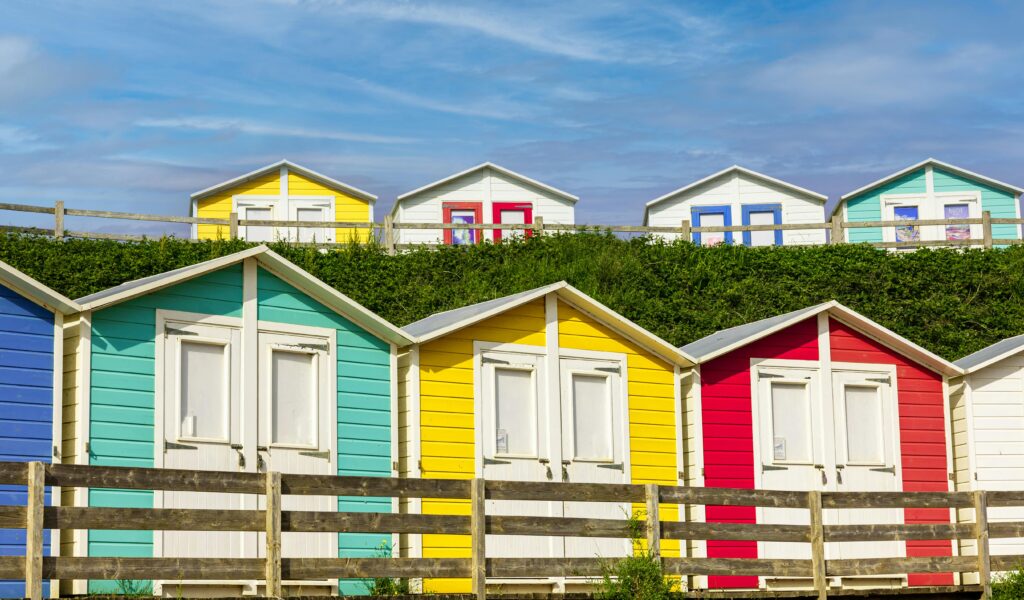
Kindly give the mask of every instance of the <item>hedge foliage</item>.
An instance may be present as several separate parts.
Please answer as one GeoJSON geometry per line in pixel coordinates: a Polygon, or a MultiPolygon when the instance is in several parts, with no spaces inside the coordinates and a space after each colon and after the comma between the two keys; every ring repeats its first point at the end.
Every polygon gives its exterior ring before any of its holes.
{"type": "MultiPolygon", "coordinates": [[[[353,246],[329,252],[283,244],[274,244],[273,249],[398,326],[437,312],[565,280],[675,345],[682,345],[721,329],[835,299],[948,359],[955,359],[1004,338],[1024,333],[1024,247],[990,250],[923,250],[905,253],[884,252],[865,245],[759,248],[736,246],[703,247],[644,239],[625,240],[601,232],[528,239],[518,242],[414,251],[390,257],[378,246],[353,246]]],[[[46,238],[12,235],[0,236],[0,258],[74,299],[125,282],[239,251],[251,245],[240,241],[192,242],[170,239],[133,243],[85,240],[56,241],[46,238]]]]}

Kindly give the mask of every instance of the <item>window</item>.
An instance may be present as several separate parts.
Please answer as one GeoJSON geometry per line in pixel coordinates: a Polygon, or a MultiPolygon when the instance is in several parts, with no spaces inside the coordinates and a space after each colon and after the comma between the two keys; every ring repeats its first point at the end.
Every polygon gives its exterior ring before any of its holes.
{"type": "MultiPolygon", "coordinates": [[[[471,202],[447,202],[442,204],[443,222],[455,224],[482,224],[482,204],[471,202]]],[[[476,243],[481,240],[482,230],[466,229],[444,229],[444,244],[453,245],[463,245],[476,243]]]]}
{"type": "Polygon", "coordinates": [[[610,388],[611,378],[607,376],[584,373],[572,373],[572,394],[574,458],[586,460],[613,460],[614,456],[613,437],[614,437],[612,396],[610,388]]]}
{"type": "Polygon", "coordinates": [[[180,345],[179,429],[179,438],[228,441],[229,404],[230,400],[229,353],[229,345],[220,343],[189,341],[181,340],[180,345]]]}
{"type": "Polygon", "coordinates": [[[500,367],[495,367],[493,380],[495,409],[495,451],[496,455],[537,456],[537,403],[535,377],[533,369],[500,367]]]}
{"type": "Polygon", "coordinates": [[[851,464],[883,464],[885,460],[883,429],[883,405],[880,388],[872,386],[845,385],[844,389],[847,459],[851,464]]]}
{"type": "MultiPolygon", "coordinates": [[[[971,239],[971,226],[967,224],[961,224],[957,225],[945,225],[945,239],[948,241],[963,240],[971,239]]],[[[943,208],[944,219],[966,219],[970,218],[970,206],[965,203],[961,204],[945,204],[943,208]]]]}
{"type": "Polygon", "coordinates": [[[271,353],[271,441],[275,444],[315,447],[318,441],[317,434],[318,385],[317,364],[317,354],[274,349],[271,353]]]}
{"type": "MultiPolygon", "coordinates": [[[[256,242],[270,242],[275,241],[275,228],[270,226],[260,226],[250,225],[245,227],[244,237],[247,241],[256,242]]],[[[273,207],[246,207],[241,218],[249,220],[274,220],[274,211],[273,207]]]]}
{"type": "MultiPolygon", "coordinates": [[[[912,242],[921,240],[920,227],[915,225],[899,225],[895,227],[895,241],[900,242],[912,242]]],[[[894,220],[899,221],[915,221],[919,220],[919,215],[920,207],[915,205],[894,206],[894,220]]]]}
{"type": "MultiPolygon", "coordinates": [[[[742,213],[742,225],[766,225],[781,224],[781,204],[759,204],[757,205],[745,205],[741,207],[742,213]]],[[[782,230],[769,230],[767,231],[743,231],[743,243],[747,246],[759,246],[782,245],[782,230]]]]}
{"type": "MultiPolygon", "coordinates": [[[[696,227],[722,227],[731,225],[731,206],[703,206],[691,208],[692,224],[696,227]]],[[[712,246],[723,243],[732,243],[732,232],[706,232],[702,233],[694,232],[693,237],[693,242],[698,245],[712,246]]]]}
{"type": "Polygon", "coordinates": [[[804,383],[772,382],[770,387],[772,412],[772,458],[774,462],[805,463],[812,462],[813,449],[811,443],[811,421],[808,385],[804,383]]]}
{"type": "MultiPolygon", "coordinates": [[[[533,224],[533,205],[529,203],[505,202],[493,203],[493,222],[499,224],[533,224]]],[[[525,236],[529,237],[532,236],[532,230],[500,230],[494,230],[494,240],[497,241],[505,237],[525,236]]]]}

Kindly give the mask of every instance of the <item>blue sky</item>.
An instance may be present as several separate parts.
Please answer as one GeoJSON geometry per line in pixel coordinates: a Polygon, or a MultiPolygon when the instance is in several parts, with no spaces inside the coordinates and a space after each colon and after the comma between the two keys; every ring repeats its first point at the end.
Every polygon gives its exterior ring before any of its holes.
{"type": "MultiPolygon", "coordinates": [[[[644,202],[735,162],[834,197],[930,155],[1014,184],[1024,184],[1024,109],[1020,2],[640,2],[597,0],[548,2],[382,2],[355,0],[245,2],[6,1],[0,25],[0,202],[47,204],[61,198],[71,207],[186,215],[189,193],[284,157],[379,195],[380,217],[396,195],[488,159],[581,196],[577,222],[639,224],[644,202]]],[[[119,227],[146,230],[148,225],[123,223],[119,227]]]]}

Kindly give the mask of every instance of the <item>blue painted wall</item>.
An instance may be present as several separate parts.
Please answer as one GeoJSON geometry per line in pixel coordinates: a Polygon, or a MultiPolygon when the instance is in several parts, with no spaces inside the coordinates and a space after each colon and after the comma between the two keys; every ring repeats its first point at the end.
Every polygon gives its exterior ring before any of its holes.
{"type": "MultiPolygon", "coordinates": [[[[4,286],[0,286],[0,461],[35,461],[50,462],[52,453],[54,317],[50,311],[26,299],[4,286]]],[[[0,555],[25,555],[25,530],[0,530],[0,555]]],[[[24,486],[0,486],[0,504],[25,506],[26,490],[24,486]]],[[[0,580],[0,598],[24,597],[24,582],[0,580]]],[[[46,552],[49,553],[49,532],[45,533],[46,552]]],[[[50,503],[49,492],[45,502],[50,503]]]]}
{"type": "MultiPolygon", "coordinates": [[[[267,271],[258,269],[258,320],[335,329],[337,337],[338,401],[338,475],[391,477],[391,408],[390,345],[368,333],[267,271]]],[[[383,543],[390,546],[392,536],[367,534],[339,534],[339,557],[374,557],[383,543]]],[[[392,512],[391,500],[386,498],[359,498],[341,497],[338,510],[353,512],[392,512]]],[[[366,593],[366,583],[361,580],[341,580],[338,586],[343,594],[366,593]]]]}

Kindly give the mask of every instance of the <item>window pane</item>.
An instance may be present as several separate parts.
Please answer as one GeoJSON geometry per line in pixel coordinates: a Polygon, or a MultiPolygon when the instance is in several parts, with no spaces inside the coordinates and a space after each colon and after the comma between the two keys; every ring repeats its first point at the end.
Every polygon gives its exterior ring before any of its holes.
{"type": "MultiPolygon", "coordinates": [[[[521,210],[502,210],[500,213],[500,222],[503,224],[526,224],[525,211],[521,210]]],[[[505,238],[525,235],[524,230],[502,230],[502,237],[505,238]]]]}
{"type": "Polygon", "coordinates": [[[572,374],[572,381],[575,459],[613,459],[613,422],[610,384],[612,379],[605,376],[581,374],[572,374]]]}
{"type": "MultiPolygon", "coordinates": [[[[462,245],[475,243],[477,230],[463,229],[454,229],[452,232],[452,245],[462,245]]],[[[456,224],[475,224],[475,212],[471,210],[451,210],[451,223],[456,224]]]]}
{"type": "MultiPolygon", "coordinates": [[[[705,213],[700,215],[699,222],[699,227],[717,227],[725,225],[725,215],[721,213],[705,213]]],[[[703,232],[701,236],[702,245],[709,246],[724,243],[725,239],[725,232],[703,232]]]]}
{"type": "Polygon", "coordinates": [[[496,453],[532,456],[536,455],[536,398],[533,380],[533,372],[528,370],[507,369],[498,367],[494,370],[496,429],[495,435],[496,453]]]}
{"type": "MultiPolygon", "coordinates": [[[[769,231],[756,231],[750,232],[750,238],[751,246],[767,246],[774,245],[775,241],[775,231],[771,230],[769,231]]],[[[775,213],[772,211],[758,211],[749,213],[749,225],[768,225],[775,224],[775,213]]]]}
{"type": "MultiPolygon", "coordinates": [[[[966,204],[948,204],[944,206],[944,218],[949,219],[969,219],[969,206],[966,204]]],[[[946,225],[945,230],[947,240],[965,240],[970,239],[970,225],[946,225]]]]}
{"type": "Polygon", "coordinates": [[[312,354],[273,350],[272,355],[272,367],[271,432],[272,442],[292,445],[315,446],[317,442],[317,396],[319,387],[316,378],[316,356],[312,354]]]}
{"type": "Polygon", "coordinates": [[[810,406],[809,406],[807,385],[799,383],[771,383],[772,418],[772,446],[773,458],[775,461],[812,463],[810,406]]]}
{"type": "Polygon", "coordinates": [[[229,363],[227,355],[228,349],[227,345],[194,342],[182,340],[180,348],[181,355],[180,390],[180,436],[185,437],[224,440],[228,439],[227,431],[229,396],[229,384],[226,370],[229,363]]]}
{"type": "MultiPolygon", "coordinates": [[[[246,239],[249,241],[261,242],[268,241],[274,241],[274,228],[267,226],[246,226],[246,239]]],[[[273,210],[270,208],[246,208],[245,215],[245,219],[260,220],[273,220],[273,210]]]]}
{"type": "Polygon", "coordinates": [[[844,387],[847,448],[847,460],[853,463],[882,464],[884,460],[884,439],[882,429],[882,403],[880,389],[872,386],[857,386],[849,385],[844,387]]]}
{"type": "MultiPolygon", "coordinates": [[[[326,242],[326,237],[323,229],[312,228],[308,227],[299,227],[297,238],[299,242],[304,242],[308,243],[317,242],[326,242]]],[[[296,208],[296,220],[301,221],[321,222],[325,220],[326,211],[321,208],[296,208]]]]}
{"type": "MultiPolygon", "coordinates": [[[[917,226],[903,225],[895,226],[895,240],[899,242],[911,242],[920,240],[920,228],[917,226]]],[[[916,206],[899,206],[894,208],[894,216],[896,221],[915,221],[919,219],[919,208],[916,206]]]]}

